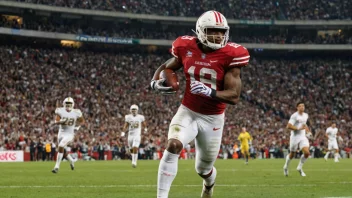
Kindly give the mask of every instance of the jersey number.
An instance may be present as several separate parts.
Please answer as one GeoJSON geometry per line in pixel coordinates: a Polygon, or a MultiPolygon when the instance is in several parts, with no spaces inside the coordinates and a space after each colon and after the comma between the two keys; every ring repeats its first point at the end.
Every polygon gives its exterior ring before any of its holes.
{"type": "MultiPolygon", "coordinates": [[[[65,125],[72,126],[74,123],[74,118],[67,118],[66,122],[63,123],[63,125],[65,125]]],[[[65,118],[64,117],[64,119],[65,119],[65,118]]]]}
{"type": "Polygon", "coordinates": [[[191,40],[195,39],[195,37],[189,36],[182,36],[181,39],[191,40]]]}
{"type": "Polygon", "coordinates": [[[139,122],[138,121],[134,121],[133,123],[133,120],[130,124],[130,128],[133,129],[139,128],[139,122]]]}
{"type": "Polygon", "coordinates": [[[199,80],[201,82],[206,84],[210,84],[212,89],[215,89],[215,91],[217,87],[216,82],[217,77],[217,73],[214,69],[206,68],[199,68],[201,69],[194,67],[196,66],[191,66],[188,70],[187,72],[189,73],[191,81],[199,80]],[[199,75],[199,79],[195,79],[195,73],[198,77],[199,75]],[[206,78],[206,76],[208,76],[211,78],[206,78]]]}

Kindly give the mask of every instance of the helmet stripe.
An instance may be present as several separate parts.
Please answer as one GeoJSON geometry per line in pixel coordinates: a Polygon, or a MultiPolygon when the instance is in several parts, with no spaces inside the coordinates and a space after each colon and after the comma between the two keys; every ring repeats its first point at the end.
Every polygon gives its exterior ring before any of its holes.
{"type": "Polygon", "coordinates": [[[221,14],[218,12],[216,12],[219,18],[220,23],[222,23],[222,21],[221,14]]]}
{"type": "Polygon", "coordinates": [[[217,14],[214,10],[213,12],[216,19],[216,23],[218,23],[218,21],[219,23],[217,14]]]}

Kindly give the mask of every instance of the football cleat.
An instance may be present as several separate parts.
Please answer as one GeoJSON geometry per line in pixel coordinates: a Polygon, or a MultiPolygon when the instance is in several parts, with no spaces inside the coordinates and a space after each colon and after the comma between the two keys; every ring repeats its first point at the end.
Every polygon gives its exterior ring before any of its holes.
{"type": "Polygon", "coordinates": [[[297,168],[297,170],[302,177],[305,177],[306,175],[303,171],[302,169],[297,168]]]}
{"type": "Polygon", "coordinates": [[[138,166],[136,164],[132,164],[132,167],[135,168],[138,166]]]}
{"type": "Polygon", "coordinates": [[[71,170],[74,170],[74,164],[72,163],[70,163],[71,170]]]}
{"type": "Polygon", "coordinates": [[[203,183],[203,187],[201,195],[201,198],[211,198],[213,194],[214,184],[208,187],[203,183]]]}
{"type": "Polygon", "coordinates": [[[54,174],[58,173],[59,168],[58,170],[58,168],[54,168],[52,171],[52,173],[56,173],[54,174]]]}

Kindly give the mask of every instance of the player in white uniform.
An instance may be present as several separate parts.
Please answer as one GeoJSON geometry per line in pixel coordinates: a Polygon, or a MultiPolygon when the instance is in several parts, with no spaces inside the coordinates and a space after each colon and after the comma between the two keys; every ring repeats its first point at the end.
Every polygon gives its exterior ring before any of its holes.
{"type": "Polygon", "coordinates": [[[125,124],[123,128],[123,134],[128,128],[128,142],[129,148],[132,154],[132,167],[136,169],[138,156],[138,151],[141,139],[141,125],[143,124],[144,131],[147,132],[147,129],[148,130],[146,125],[145,118],[143,115],[137,114],[139,109],[137,105],[133,104],[130,108],[130,110],[131,114],[126,115],[125,118],[125,124]]]}
{"type": "Polygon", "coordinates": [[[332,126],[327,128],[325,136],[328,138],[328,151],[325,156],[324,159],[327,160],[329,155],[332,151],[335,151],[334,156],[335,159],[334,160],[335,162],[339,162],[338,157],[339,159],[339,152],[337,140],[336,138],[338,133],[338,130],[335,123],[334,123],[331,125],[332,126]]]}
{"type": "Polygon", "coordinates": [[[57,108],[55,111],[56,116],[55,121],[55,125],[59,125],[58,142],[58,148],[59,146],[56,163],[54,169],[51,171],[54,173],[58,173],[58,172],[62,158],[66,157],[70,162],[71,169],[74,170],[74,161],[72,157],[71,157],[69,153],[66,153],[66,156],[64,156],[64,150],[67,145],[74,140],[74,130],[78,130],[80,126],[76,126],[76,124],[80,124],[84,123],[84,119],[82,115],[82,112],[78,109],[73,109],[74,105],[74,101],[70,96],[63,101],[63,106],[65,106],[61,108],[57,108]]]}
{"type": "Polygon", "coordinates": [[[304,112],[305,108],[305,106],[303,102],[298,102],[296,108],[297,106],[297,112],[291,115],[290,119],[287,126],[287,129],[291,129],[290,144],[290,152],[287,156],[286,158],[286,162],[283,168],[284,170],[284,175],[288,177],[288,170],[289,164],[294,155],[299,147],[302,150],[303,154],[301,157],[297,170],[300,174],[302,176],[306,176],[302,169],[304,163],[308,158],[310,154],[309,149],[309,142],[307,137],[306,136],[306,131],[310,134],[310,130],[307,125],[308,118],[308,114],[304,112]]]}

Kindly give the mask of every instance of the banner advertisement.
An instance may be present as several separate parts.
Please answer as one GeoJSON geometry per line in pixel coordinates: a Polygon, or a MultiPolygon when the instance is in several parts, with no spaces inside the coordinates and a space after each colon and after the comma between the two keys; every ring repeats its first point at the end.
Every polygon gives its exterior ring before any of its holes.
{"type": "Polygon", "coordinates": [[[0,162],[23,162],[24,160],[24,152],[22,151],[0,151],[0,162]]]}
{"type": "Polygon", "coordinates": [[[117,44],[137,44],[139,43],[137,39],[128,38],[124,38],[108,37],[97,36],[83,35],[77,35],[76,38],[77,41],[90,42],[108,43],[117,44]]]}

